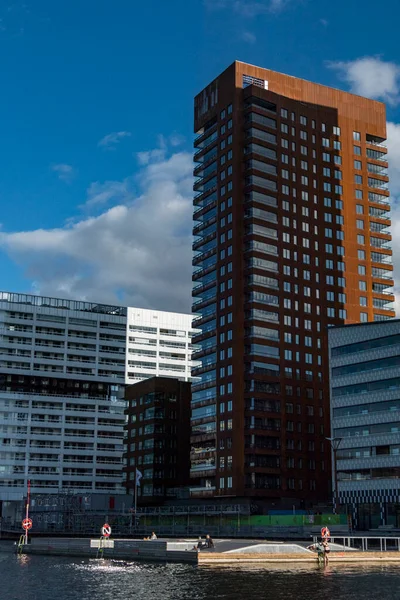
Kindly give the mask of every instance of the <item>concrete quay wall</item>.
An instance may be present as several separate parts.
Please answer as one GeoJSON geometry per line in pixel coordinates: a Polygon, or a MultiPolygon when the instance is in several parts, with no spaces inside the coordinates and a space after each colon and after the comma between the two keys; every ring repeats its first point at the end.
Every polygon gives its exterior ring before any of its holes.
{"type": "Polygon", "coordinates": [[[192,551],[193,544],[172,544],[173,548],[169,548],[169,543],[165,541],[120,540],[114,540],[114,548],[105,547],[100,554],[97,548],[91,547],[91,540],[82,538],[33,538],[28,545],[23,545],[21,549],[22,553],[31,554],[62,556],[70,556],[96,558],[131,560],[171,562],[184,562],[197,563],[197,552],[192,551]]]}

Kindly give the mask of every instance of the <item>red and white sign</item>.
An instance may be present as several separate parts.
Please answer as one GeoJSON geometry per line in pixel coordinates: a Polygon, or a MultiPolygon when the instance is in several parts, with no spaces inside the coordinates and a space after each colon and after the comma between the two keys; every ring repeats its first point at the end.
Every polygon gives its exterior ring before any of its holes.
{"type": "Polygon", "coordinates": [[[329,527],[323,527],[321,530],[321,537],[324,539],[329,540],[330,538],[330,532],[328,528],[329,527]]]}
{"type": "Polygon", "coordinates": [[[107,538],[110,537],[111,533],[111,526],[107,523],[105,523],[102,528],[101,531],[102,535],[107,538]]]}
{"type": "Polygon", "coordinates": [[[22,528],[26,531],[31,529],[33,524],[32,520],[29,518],[25,518],[22,522],[22,528]]]}

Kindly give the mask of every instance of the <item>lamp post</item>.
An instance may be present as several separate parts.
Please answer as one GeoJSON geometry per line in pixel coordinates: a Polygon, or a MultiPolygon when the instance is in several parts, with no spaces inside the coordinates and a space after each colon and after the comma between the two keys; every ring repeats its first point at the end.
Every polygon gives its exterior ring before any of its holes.
{"type": "Polygon", "coordinates": [[[339,511],[339,503],[340,505],[339,498],[338,488],[337,469],[337,452],[339,448],[342,438],[338,437],[334,437],[328,438],[327,436],[326,440],[330,442],[333,455],[333,477],[334,481],[333,502],[333,510],[336,515],[339,511]]]}

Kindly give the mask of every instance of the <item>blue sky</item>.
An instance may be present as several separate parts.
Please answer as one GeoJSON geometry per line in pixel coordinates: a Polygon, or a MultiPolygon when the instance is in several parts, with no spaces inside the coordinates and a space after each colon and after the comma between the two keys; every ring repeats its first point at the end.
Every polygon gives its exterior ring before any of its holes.
{"type": "Polygon", "coordinates": [[[393,193],[400,195],[400,93],[398,29],[400,10],[397,0],[388,0],[380,12],[372,0],[217,0],[146,0],[27,0],[22,2],[0,1],[0,73],[2,78],[0,141],[0,264],[2,289],[121,302],[166,309],[189,310],[190,286],[191,157],[193,96],[235,59],[387,100],[391,134],[393,193]]]}

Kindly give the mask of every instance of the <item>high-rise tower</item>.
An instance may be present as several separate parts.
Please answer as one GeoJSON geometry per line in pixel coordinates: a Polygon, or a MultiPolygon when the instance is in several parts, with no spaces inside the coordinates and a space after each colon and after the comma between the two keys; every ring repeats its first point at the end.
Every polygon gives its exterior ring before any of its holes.
{"type": "Polygon", "coordinates": [[[195,98],[195,167],[193,289],[194,326],[202,331],[193,339],[198,349],[192,358],[202,363],[192,374],[202,379],[192,387],[192,496],[238,497],[261,498],[275,504],[313,504],[327,499],[330,474],[329,415],[329,382],[327,328],[338,324],[385,320],[394,316],[392,286],[388,179],[385,141],[386,133],[385,107],[382,103],[236,61],[195,98]]]}

